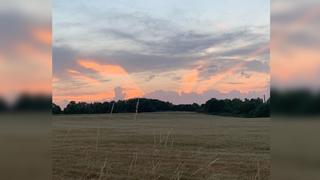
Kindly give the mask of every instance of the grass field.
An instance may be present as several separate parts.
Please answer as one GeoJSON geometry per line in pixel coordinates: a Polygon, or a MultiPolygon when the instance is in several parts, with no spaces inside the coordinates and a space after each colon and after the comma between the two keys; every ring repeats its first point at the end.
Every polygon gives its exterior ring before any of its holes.
{"type": "Polygon", "coordinates": [[[268,179],[270,175],[270,144],[269,140],[270,118],[249,119],[243,118],[221,117],[195,113],[175,112],[162,113],[140,113],[134,121],[134,114],[121,114],[81,115],[58,115],[53,118],[52,154],[53,160],[53,179],[143,179],[147,180],[158,179],[234,179],[250,179],[255,180],[268,179]]]}

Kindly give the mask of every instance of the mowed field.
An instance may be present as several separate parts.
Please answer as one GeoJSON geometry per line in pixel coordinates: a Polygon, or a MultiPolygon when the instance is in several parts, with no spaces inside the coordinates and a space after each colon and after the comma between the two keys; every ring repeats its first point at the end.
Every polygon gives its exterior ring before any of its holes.
{"type": "Polygon", "coordinates": [[[269,118],[240,118],[215,116],[203,114],[182,112],[163,112],[161,113],[140,113],[135,119],[133,114],[126,114],[74,115],[59,115],[53,117],[52,154],[53,160],[53,179],[126,179],[130,180],[177,179],[228,179],[234,179],[253,180],[268,179],[270,175],[270,141],[269,134],[271,122],[269,118]]]}

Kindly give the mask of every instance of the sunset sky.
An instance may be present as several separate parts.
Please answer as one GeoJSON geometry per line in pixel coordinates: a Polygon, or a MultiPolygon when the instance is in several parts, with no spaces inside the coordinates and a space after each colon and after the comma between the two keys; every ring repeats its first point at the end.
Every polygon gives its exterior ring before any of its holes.
{"type": "Polygon", "coordinates": [[[315,91],[320,91],[320,55],[319,51],[320,47],[320,35],[319,31],[320,25],[320,6],[319,1],[310,0],[304,1],[294,1],[294,3],[290,0],[282,0],[273,3],[271,13],[271,44],[270,42],[271,56],[270,64],[271,68],[271,86],[278,89],[293,89],[306,88],[315,91]]]}
{"type": "Polygon", "coordinates": [[[3,98],[10,103],[13,103],[21,93],[40,94],[50,95],[52,89],[51,82],[52,76],[51,41],[52,37],[51,26],[51,5],[49,2],[41,0],[32,0],[33,3],[25,1],[15,0],[5,0],[0,7],[0,25],[1,29],[0,34],[0,74],[0,98],[3,98]]]}
{"type": "Polygon", "coordinates": [[[202,0],[198,1],[176,0],[165,1],[147,0],[89,1],[70,1],[54,0],[53,5],[53,46],[52,50],[53,58],[53,101],[64,107],[70,100],[91,102],[98,101],[106,101],[139,97],[155,98],[176,103],[203,103],[210,98],[261,97],[265,94],[269,96],[270,79],[269,74],[269,48],[270,8],[268,0],[247,1],[231,0],[222,1],[202,0]]]}

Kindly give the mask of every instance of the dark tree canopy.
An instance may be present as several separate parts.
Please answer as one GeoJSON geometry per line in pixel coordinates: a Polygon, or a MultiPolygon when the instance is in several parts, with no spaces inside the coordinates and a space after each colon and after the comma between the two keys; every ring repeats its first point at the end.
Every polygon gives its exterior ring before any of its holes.
{"type": "Polygon", "coordinates": [[[7,106],[7,102],[6,104],[5,100],[0,98],[0,112],[2,112],[7,111],[8,107],[7,106]]]}
{"type": "Polygon", "coordinates": [[[272,107],[271,109],[273,114],[276,115],[294,116],[299,115],[319,115],[320,113],[320,91],[314,92],[306,89],[284,90],[272,89],[271,92],[272,107]]]}
{"type": "MultiPolygon", "coordinates": [[[[259,98],[255,99],[245,99],[244,101],[239,99],[228,99],[220,100],[213,98],[209,100],[204,104],[200,105],[195,103],[191,104],[183,104],[175,105],[169,102],[165,102],[160,100],[154,99],[140,98],[138,112],[150,112],[173,111],[179,111],[198,112],[210,114],[221,115],[237,116],[246,117],[269,117],[270,115],[269,101],[264,103],[262,99],[259,98]]],[[[132,113],[136,111],[136,107],[138,99],[134,97],[134,99],[114,101],[110,102],[96,102],[92,103],[80,102],[71,101],[63,110],[55,104],[52,105],[52,110],[53,114],[87,114],[106,113],[110,113],[113,105],[113,113],[132,113]]]]}
{"type": "Polygon", "coordinates": [[[39,95],[27,94],[21,94],[23,95],[19,96],[17,100],[14,104],[12,108],[13,111],[50,111],[50,107],[52,103],[51,96],[47,95],[37,94],[39,95]]]}
{"type": "Polygon", "coordinates": [[[61,114],[62,112],[61,108],[59,108],[61,107],[53,103],[52,104],[52,113],[55,114],[61,114]]]}
{"type": "Polygon", "coordinates": [[[268,101],[264,103],[262,99],[259,98],[255,99],[246,99],[243,101],[239,99],[234,99],[232,100],[228,99],[220,100],[213,98],[208,101],[203,105],[202,106],[202,111],[206,113],[218,115],[229,115],[233,116],[250,117],[268,117],[270,116],[269,101],[268,101]]]}

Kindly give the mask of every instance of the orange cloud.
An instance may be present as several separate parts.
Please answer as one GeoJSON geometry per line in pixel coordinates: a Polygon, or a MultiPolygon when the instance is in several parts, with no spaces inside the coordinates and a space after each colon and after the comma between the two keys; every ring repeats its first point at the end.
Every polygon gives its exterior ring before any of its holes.
{"type": "Polygon", "coordinates": [[[1,95],[7,98],[8,96],[10,101],[16,98],[20,94],[26,92],[32,94],[52,94],[52,70],[51,37],[51,27],[48,26],[44,28],[32,25],[32,22],[26,29],[23,34],[23,39],[22,36],[10,36],[8,45],[5,49],[5,51],[0,51],[0,70],[1,74],[0,79],[2,86],[0,87],[1,95]]]}
{"type": "Polygon", "coordinates": [[[47,94],[51,94],[51,82],[49,77],[44,77],[40,76],[41,73],[30,75],[33,73],[29,72],[25,72],[17,74],[17,72],[5,72],[5,76],[1,76],[0,78],[0,82],[5,85],[0,87],[0,91],[1,95],[10,97],[11,96],[15,96],[22,93],[41,94],[45,93],[47,94]],[[10,77],[9,79],[6,77],[10,77]],[[34,77],[37,76],[39,77],[34,77]]]}
{"type": "Polygon", "coordinates": [[[23,59],[25,61],[31,61],[47,66],[45,67],[51,70],[52,66],[52,64],[51,52],[49,49],[43,50],[33,46],[31,43],[25,42],[21,42],[17,44],[16,45],[15,49],[17,54],[19,57],[19,59],[23,59]]]}
{"type": "Polygon", "coordinates": [[[136,87],[132,88],[127,86],[124,86],[122,87],[125,95],[126,100],[127,99],[139,97],[142,97],[144,94],[142,90],[136,87]]]}
{"type": "Polygon", "coordinates": [[[196,92],[198,93],[202,93],[208,90],[213,88],[217,84],[224,79],[229,76],[231,76],[235,74],[237,70],[243,66],[245,62],[243,62],[234,66],[223,72],[218,73],[213,75],[208,79],[200,82],[198,87],[196,88],[196,92]]]}
{"type": "Polygon", "coordinates": [[[240,74],[239,71],[248,62],[243,61],[228,69],[222,72],[220,72],[211,76],[207,79],[201,80],[198,77],[199,73],[198,68],[196,68],[188,72],[183,78],[179,91],[181,93],[189,93],[194,92],[200,94],[204,93],[206,91],[214,89],[219,91],[225,93],[235,90],[245,93],[252,91],[261,91],[266,90],[268,86],[268,82],[270,81],[270,77],[268,73],[254,72],[247,72],[251,75],[248,78],[240,74]]]}
{"type": "Polygon", "coordinates": [[[236,83],[233,83],[227,80],[220,83],[216,84],[215,88],[216,88],[221,92],[225,92],[223,93],[229,92],[235,90],[239,91],[242,93],[247,93],[251,91],[265,91],[268,89],[268,85],[270,80],[270,78],[269,74],[265,73],[257,72],[247,72],[251,75],[249,77],[245,77],[241,75],[236,75],[234,74],[232,79],[230,80],[234,79],[236,83]]]}
{"type": "Polygon", "coordinates": [[[72,69],[68,69],[67,71],[71,77],[72,79],[80,81],[85,82],[91,85],[97,84],[101,84],[100,83],[98,80],[85,75],[77,71],[72,69]]]}
{"type": "Polygon", "coordinates": [[[254,90],[260,90],[260,87],[264,87],[268,84],[266,80],[269,74],[265,73],[255,73],[255,75],[260,75],[255,80],[248,82],[248,78],[244,79],[235,79],[236,83],[232,84],[225,83],[224,81],[233,77],[237,76],[239,70],[250,60],[259,56],[269,49],[269,44],[267,44],[250,53],[245,60],[240,61],[239,63],[228,69],[222,72],[217,73],[204,80],[199,80],[199,67],[203,67],[204,64],[200,62],[200,66],[190,71],[183,76],[182,82],[178,91],[180,93],[184,92],[185,93],[195,92],[201,94],[208,90],[213,89],[217,90],[221,92],[228,92],[234,90],[238,90],[242,92],[246,92],[254,90]],[[246,84],[251,83],[251,86],[246,84]]]}
{"type": "Polygon", "coordinates": [[[185,74],[182,80],[181,85],[179,92],[180,94],[183,93],[191,93],[194,89],[197,83],[198,79],[198,75],[199,73],[197,68],[196,68],[185,74]]]}
{"type": "Polygon", "coordinates": [[[51,46],[52,38],[52,33],[51,28],[35,28],[33,29],[32,30],[32,34],[35,39],[39,42],[45,45],[47,45],[51,46]]]}
{"type": "Polygon", "coordinates": [[[308,79],[314,77],[319,69],[320,56],[317,50],[313,49],[301,48],[291,48],[290,53],[291,51],[293,52],[289,54],[278,51],[273,52],[272,55],[271,65],[272,75],[275,78],[279,81],[283,81],[284,82],[293,79],[308,79]]]}
{"type": "Polygon", "coordinates": [[[124,68],[118,65],[102,64],[97,63],[95,60],[89,59],[79,59],[78,61],[79,65],[85,68],[90,69],[96,72],[101,76],[104,78],[108,78],[111,79],[113,85],[112,90],[116,87],[121,87],[123,90],[126,96],[125,97],[126,99],[135,97],[139,97],[143,96],[143,92],[139,87],[132,79],[130,75],[128,74],[124,68]]]}
{"type": "Polygon", "coordinates": [[[34,46],[32,42],[24,41],[20,41],[14,44],[11,49],[4,53],[3,57],[8,57],[8,59],[2,58],[1,67],[2,76],[0,77],[0,81],[7,86],[1,88],[1,95],[8,97],[15,97],[21,93],[26,92],[32,94],[38,93],[45,94],[51,94],[52,90],[52,86],[51,84],[52,80],[51,73],[52,68],[51,57],[51,48],[39,48],[34,46]],[[9,79],[6,77],[10,77],[9,79]]]}
{"type": "Polygon", "coordinates": [[[82,66],[88,69],[91,69],[98,72],[100,74],[104,76],[107,75],[126,75],[128,74],[121,66],[117,65],[102,65],[95,62],[93,61],[95,60],[89,60],[81,59],[77,61],[82,66]]]}

